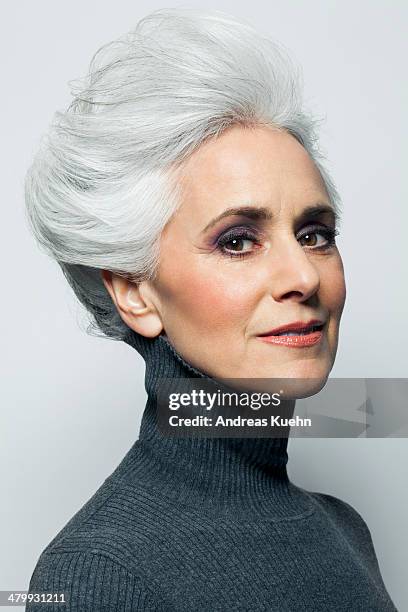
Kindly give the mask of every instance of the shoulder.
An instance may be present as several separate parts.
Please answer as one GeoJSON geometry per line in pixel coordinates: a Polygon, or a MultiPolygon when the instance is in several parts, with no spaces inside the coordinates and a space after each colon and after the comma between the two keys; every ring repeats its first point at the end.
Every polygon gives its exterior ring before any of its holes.
{"type": "MultiPolygon", "coordinates": [[[[66,604],[57,603],[58,612],[99,612],[118,611],[161,610],[154,576],[148,571],[146,562],[150,544],[142,537],[144,520],[140,521],[143,510],[138,502],[136,492],[129,496],[122,483],[109,481],[103,485],[69,521],[43,550],[39,557],[30,580],[29,593],[65,593],[66,604]]],[[[39,612],[43,610],[50,610],[49,603],[33,602],[26,607],[27,612],[39,612]]]]}
{"type": "Polygon", "coordinates": [[[344,533],[353,536],[357,536],[365,540],[370,548],[373,548],[372,543],[372,539],[370,530],[362,516],[352,505],[347,502],[329,494],[318,492],[307,492],[314,502],[334,525],[337,528],[344,533]]]}
{"type": "Polygon", "coordinates": [[[61,612],[109,612],[158,611],[162,609],[152,586],[145,576],[130,570],[118,559],[104,551],[92,550],[80,550],[62,551],[55,549],[42,553],[36,565],[29,584],[28,590],[34,600],[27,604],[26,612],[44,612],[53,608],[45,600],[51,596],[56,603],[54,608],[61,612]]]}
{"type": "Polygon", "coordinates": [[[131,487],[119,480],[108,479],[72,517],[47,545],[42,554],[49,555],[79,551],[91,554],[98,553],[110,556],[127,566],[133,562],[143,562],[144,549],[149,550],[149,546],[144,546],[145,540],[144,536],[148,530],[152,536],[155,528],[160,529],[160,520],[155,503],[155,498],[150,496],[148,492],[135,485],[131,487]]]}
{"type": "Polygon", "coordinates": [[[365,523],[364,519],[358,511],[351,505],[347,502],[327,493],[317,492],[308,492],[309,496],[311,496],[315,503],[319,505],[321,509],[335,516],[342,517],[346,517],[358,523],[365,523]]]}

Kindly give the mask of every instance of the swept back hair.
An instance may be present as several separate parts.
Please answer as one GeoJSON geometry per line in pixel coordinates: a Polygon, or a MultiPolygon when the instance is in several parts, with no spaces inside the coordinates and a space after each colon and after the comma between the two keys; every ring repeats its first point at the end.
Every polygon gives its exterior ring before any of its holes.
{"type": "Polygon", "coordinates": [[[56,112],[26,175],[25,190],[27,219],[38,243],[59,265],[76,295],[90,315],[88,333],[121,340],[128,331],[102,281],[101,270],[107,269],[136,282],[154,278],[157,268],[161,232],[176,210],[180,203],[175,172],[193,151],[209,138],[217,137],[233,125],[251,126],[264,125],[288,131],[303,145],[318,167],[335,210],[339,210],[340,200],[333,182],[322,164],[323,156],[319,151],[316,130],[319,121],[303,109],[300,69],[290,60],[283,48],[241,21],[218,11],[176,8],[155,11],[139,21],[134,29],[100,48],[93,57],[86,77],[70,82],[73,99],[66,112],[56,112]]]}

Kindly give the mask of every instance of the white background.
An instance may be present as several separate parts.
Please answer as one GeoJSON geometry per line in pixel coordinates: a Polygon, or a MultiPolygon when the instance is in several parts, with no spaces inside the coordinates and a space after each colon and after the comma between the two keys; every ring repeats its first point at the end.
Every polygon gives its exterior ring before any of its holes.
{"type": "MultiPolygon", "coordinates": [[[[145,400],[142,358],[127,345],[87,336],[81,312],[57,265],[39,251],[24,220],[23,178],[32,156],[55,110],[65,109],[70,100],[68,80],[82,76],[96,48],[134,27],[138,20],[154,9],[176,5],[130,0],[109,1],[18,1],[3,10],[0,41],[2,60],[2,221],[1,230],[2,268],[2,330],[0,462],[2,499],[0,507],[0,589],[26,589],[39,553],[112,472],[136,438],[145,400]]],[[[407,182],[402,169],[407,160],[406,37],[408,4],[402,1],[344,0],[223,2],[191,2],[189,6],[213,7],[240,16],[285,45],[292,56],[303,65],[306,101],[315,112],[326,117],[321,139],[342,198],[344,211],[338,242],[346,270],[348,294],[341,327],[341,337],[333,377],[407,377],[407,200],[407,182]]],[[[384,581],[399,611],[408,610],[408,493],[408,439],[291,440],[289,446],[289,475],[296,484],[311,490],[329,493],[348,502],[361,513],[371,530],[384,581]]]]}

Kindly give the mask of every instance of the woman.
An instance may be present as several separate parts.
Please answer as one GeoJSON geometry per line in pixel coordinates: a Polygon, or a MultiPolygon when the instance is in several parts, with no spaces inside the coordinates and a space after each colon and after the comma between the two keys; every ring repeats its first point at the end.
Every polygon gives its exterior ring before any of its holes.
{"type": "Polygon", "coordinates": [[[47,137],[27,176],[26,193],[29,218],[38,241],[57,260],[78,297],[92,315],[94,333],[126,342],[145,358],[147,399],[139,438],[100,489],[41,553],[29,586],[30,593],[53,593],[54,603],[30,602],[26,610],[115,611],[155,610],[168,611],[381,611],[396,610],[384,586],[368,528],[356,510],[333,496],[303,490],[291,483],[286,472],[288,436],[271,438],[181,437],[164,436],[157,424],[157,394],[163,379],[217,379],[306,379],[297,397],[314,394],[324,386],[335,360],[345,289],[342,261],[335,242],[340,200],[318,152],[314,121],[302,108],[297,73],[282,51],[246,25],[222,14],[170,9],[151,13],[130,33],[101,49],[94,58],[87,77],[75,85],[75,99],[66,113],[58,113],[47,137]]]}

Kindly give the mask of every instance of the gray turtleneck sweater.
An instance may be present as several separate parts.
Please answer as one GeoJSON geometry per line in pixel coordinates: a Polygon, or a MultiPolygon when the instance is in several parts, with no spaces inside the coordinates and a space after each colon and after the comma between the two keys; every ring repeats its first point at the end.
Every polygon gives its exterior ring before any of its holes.
{"type": "Polygon", "coordinates": [[[286,472],[288,438],[175,438],[161,435],[156,419],[156,388],[160,378],[205,376],[185,362],[163,336],[146,340],[130,330],[124,341],[139,351],[147,362],[145,382],[148,398],[142,420],[139,438],[116,469],[93,496],[46,547],[39,558],[29,585],[30,593],[50,593],[66,603],[29,603],[26,612],[230,612],[383,612],[396,610],[384,586],[369,530],[360,515],[348,504],[330,495],[304,490],[291,483],[286,472]]]}

